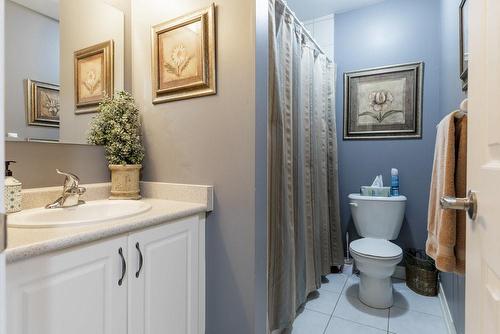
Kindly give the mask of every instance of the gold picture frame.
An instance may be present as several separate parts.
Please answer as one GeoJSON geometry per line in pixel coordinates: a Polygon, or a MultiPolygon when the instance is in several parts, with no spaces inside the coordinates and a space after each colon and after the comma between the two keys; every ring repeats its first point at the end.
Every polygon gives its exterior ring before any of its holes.
{"type": "MultiPolygon", "coordinates": [[[[107,95],[112,95],[114,88],[114,43],[112,39],[74,52],[74,78],[75,104],[77,108],[97,106],[103,99],[107,95]]],[[[77,109],[76,113],[96,111],[94,110],[78,111],[77,109]]]]}
{"type": "Polygon", "coordinates": [[[29,126],[59,127],[60,123],[59,116],[60,106],[59,85],[51,84],[34,80],[28,79],[26,80],[27,122],[29,126]]]}
{"type": "Polygon", "coordinates": [[[216,68],[215,3],[209,7],[154,26],[151,30],[152,46],[152,101],[155,104],[216,94],[216,68]]]}

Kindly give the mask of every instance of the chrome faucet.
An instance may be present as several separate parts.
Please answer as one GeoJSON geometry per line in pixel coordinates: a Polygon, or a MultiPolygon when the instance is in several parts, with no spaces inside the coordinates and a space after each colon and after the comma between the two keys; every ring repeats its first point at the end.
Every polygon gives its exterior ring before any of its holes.
{"type": "Polygon", "coordinates": [[[59,169],[55,169],[57,173],[65,176],[62,195],[57,200],[52,203],[46,205],[46,209],[58,208],[71,207],[86,203],[82,200],[80,200],[80,196],[84,194],[87,189],[79,186],[80,179],[76,175],[69,173],[60,171],[59,169]]]}

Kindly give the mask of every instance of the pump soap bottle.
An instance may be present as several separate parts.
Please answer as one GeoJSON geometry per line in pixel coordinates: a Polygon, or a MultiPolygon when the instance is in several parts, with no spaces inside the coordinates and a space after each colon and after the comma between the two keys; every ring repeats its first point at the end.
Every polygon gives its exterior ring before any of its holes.
{"type": "Polygon", "coordinates": [[[21,211],[22,194],[21,193],[22,187],[22,183],[13,177],[13,173],[9,168],[11,163],[17,163],[14,161],[5,161],[5,184],[4,197],[5,209],[6,213],[12,213],[16,212],[21,211]]]}

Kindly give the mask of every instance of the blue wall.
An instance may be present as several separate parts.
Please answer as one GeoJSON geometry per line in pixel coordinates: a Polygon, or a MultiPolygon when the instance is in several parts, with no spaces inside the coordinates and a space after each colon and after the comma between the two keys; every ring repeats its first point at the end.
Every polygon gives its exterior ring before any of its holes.
{"type": "MultiPolygon", "coordinates": [[[[458,77],[460,64],[459,55],[458,8],[461,0],[441,0],[441,38],[442,42],[441,47],[441,78],[440,89],[441,109],[443,115],[451,110],[456,109],[458,104],[466,97],[461,90],[461,82],[458,77]]],[[[457,332],[459,334],[465,333],[465,277],[448,273],[441,273],[441,279],[443,288],[457,332]]]]}
{"type": "MultiPolygon", "coordinates": [[[[404,247],[424,248],[427,235],[426,229],[429,187],[431,175],[435,140],[435,126],[448,113],[457,109],[464,96],[459,78],[458,26],[458,6],[461,0],[389,0],[382,3],[345,13],[336,15],[335,28],[335,60],[338,66],[336,100],[337,124],[339,140],[339,168],[342,222],[344,231],[357,235],[351,220],[347,199],[349,193],[358,191],[360,185],[369,184],[376,174],[382,173],[388,183],[390,167],[400,168],[401,192],[408,197],[406,220],[396,243],[404,247]],[[354,70],[417,61],[425,61],[424,80],[423,126],[423,139],[416,140],[343,141],[342,137],[343,111],[343,73],[354,70]]],[[[452,274],[441,274],[442,283],[458,334],[464,333],[465,295],[465,281],[463,277],[452,274]]]]}
{"type": "Polygon", "coordinates": [[[443,115],[440,105],[439,95],[440,85],[440,2],[435,0],[389,0],[379,4],[336,15],[335,20],[335,61],[338,65],[337,75],[336,105],[339,154],[339,169],[341,204],[341,215],[344,231],[348,230],[351,235],[356,233],[351,220],[347,199],[348,193],[359,192],[360,185],[369,185],[376,174],[383,174],[386,184],[390,181],[390,168],[399,168],[401,193],[408,197],[405,221],[397,243],[403,247],[424,248],[427,235],[426,231],[429,188],[431,175],[435,140],[435,127],[443,115]],[[342,128],[343,120],[343,73],[360,69],[420,61],[425,63],[424,78],[423,127],[423,139],[414,140],[378,140],[344,141],[342,128]]]}

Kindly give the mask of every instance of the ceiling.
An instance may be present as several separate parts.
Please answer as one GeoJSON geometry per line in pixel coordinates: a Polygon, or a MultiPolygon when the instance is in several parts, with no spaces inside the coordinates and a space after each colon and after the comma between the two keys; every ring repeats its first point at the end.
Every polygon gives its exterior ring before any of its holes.
{"type": "MultiPolygon", "coordinates": [[[[290,7],[297,15],[302,20],[307,20],[327,15],[333,13],[339,13],[348,11],[384,1],[385,0],[286,0],[290,7]]],[[[59,0],[11,0],[21,5],[29,8],[42,14],[53,18],[57,20],[59,19],[59,0]]]]}
{"type": "Polygon", "coordinates": [[[12,1],[30,9],[37,12],[52,18],[59,21],[59,0],[12,0],[12,1]]]}
{"type": "Polygon", "coordinates": [[[291,8],[301,20],[307,20],[323,16],[334,13],[339,13],[348,11],[381,2],[385,0],[287,0],[287,2],[291,8]]]}

